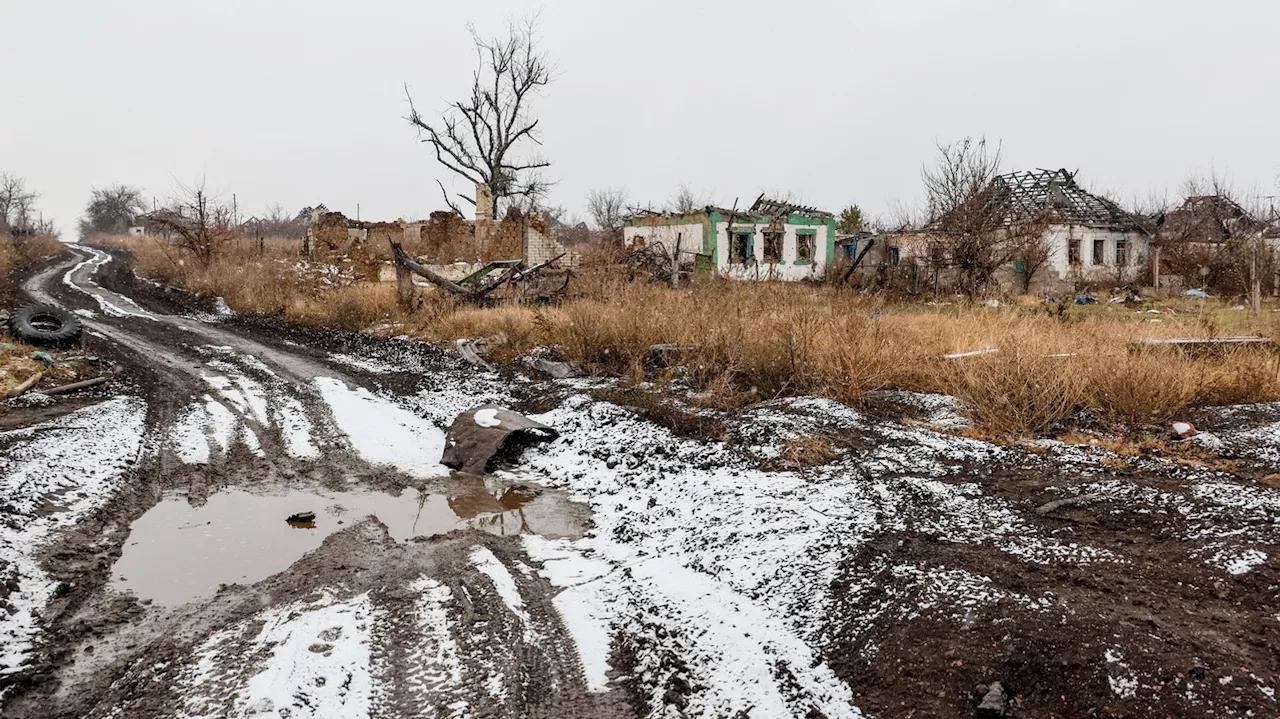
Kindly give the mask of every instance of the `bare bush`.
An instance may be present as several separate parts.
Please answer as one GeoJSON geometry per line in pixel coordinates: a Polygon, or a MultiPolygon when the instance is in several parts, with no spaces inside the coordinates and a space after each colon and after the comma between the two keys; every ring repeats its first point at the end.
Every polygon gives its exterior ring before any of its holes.
{"type": "Polygon", "coordinates": [[[156,227],[169,235],[173,244],[188,252],[204,267],[210,266],[228,244],[239,236],[234,227],[234,213],[231,207],[210,196],[202,183],[190,188],[183,188],[181,197],[168,208],[152,213],[151,220],[156,227]]]}

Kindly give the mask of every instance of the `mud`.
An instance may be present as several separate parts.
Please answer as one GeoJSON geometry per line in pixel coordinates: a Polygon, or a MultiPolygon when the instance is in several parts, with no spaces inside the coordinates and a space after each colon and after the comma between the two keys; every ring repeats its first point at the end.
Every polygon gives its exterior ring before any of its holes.
{"type": "Polygon", "coordinates": [[[30,413],[0,436],[0,468],[7,484],[0,533],[0,603],[29,621],[30,649],[0,669],[0,697],[5,717],[434,716],[971,717],[992,681],[1007,690],[1010,717],[1275,716],[1280,675],[1280,492],[1263,472],[1280,457],[1280,406],[1255,406],[1204,417],[1222,467],[1158,458],[1119,458],[1100,449],[1047,442],[1004,448],[951,433],[962,423],[949,399],[892,392],[862,412],[814,397],[774,400],[734,412],[703,412],[692,429],[668,401],[659,417],[633,392],[590,398],[584,383],[539,383],[470,369],[425,344],[291,326],[269,317],[216,317],[198,300],[134,279],[115,260],[81,249],[77,261],[38,275],[28,288],[93,313],[89,344],[127,369],[107,393],[64,412],[30,413]],[[434,461],[456,413],[489,402],[520,408],[561,435],[482,480],[454,476],[434,461]],[[808,436],[828,440],[836,458],[814,467],[778,463],[783,447],[808,436]],[[314,510],[314,527],[290,527],[285,516],[314,510]],[[1093,498],[1040,514],[1046,502],[1077,496],[1093,498]]]}
{"type": "Polygon", "coordinates": [[[113,590],[171,606],[213,596],[222,584],[252,584],[285,570],[304,555],[320,547],[326,536],[373,516],[383,524],[394,541],[422,541],[455,531],[478,530],[504,537],[532,533],[552,538],[582,537],[586,517],[580,507],[567,503],[556,493],[544,493],[523,485],[495,487],[495,495],[476,477],[468,482],[459,482],[457,494],[423,493],[408,487],[398,495],[379,492],[325,492],[222,489],[195,506],[181,493],[166,497],[132,523],[120,557],[112,568],[111,582],[113,590]],[[314,520],[289,523],[285,518],[303,512],[315,514],[314,520]]]}

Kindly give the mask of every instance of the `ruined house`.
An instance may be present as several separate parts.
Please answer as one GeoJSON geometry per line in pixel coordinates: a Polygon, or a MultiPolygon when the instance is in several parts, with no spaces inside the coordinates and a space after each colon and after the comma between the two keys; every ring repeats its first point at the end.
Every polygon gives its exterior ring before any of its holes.
{"type": "Polygon", "coordinates": [[[390,263],[391,242],[401,243],[407,252],[446,277],[464,276],[490,261],[519,259],[528,267],[558,259],[570,266],[578,259],[557,238],[548,221],[537,210],[524,212],[510,207],[501,221],[495,221],[492,212],[493,204],[487,185],[477,185],[477,212],[474,220],[469,220],[452,211],[434,211],[426,221],[405,221],[382,222],[354,220],[320,205],[311,214],[302,248],[302,255],[319,262],[349,267],[358,279],[394,281],[394,269],[390,263]]]}
{"type": "Polygon", "coordinates": [[[1255,216],[1229,197],[1221,195],[1188,196],[1178,208],[1157,215],[1153,220],[1155,228],[1153,262],[1153,273],[1165,288],[1206,287],[1218,292],[1233,294],[1245,293],[1253,265],[1261,275],[1267,278],[1268,291],[1275,292],[1280,286],[1280,282],[1273,276],[1280,267],[1274,260],[1280,249],[1280,234],[1266,221],[1255,216]]]}
{"type": "MultiPolygon", "coordinates": [[[[1141,221],[1108,199],[1088,192],[1076,183],[1075,174],[1064,169],[1008,173],[994,179],[987,202],[997,209],[1005,225],[1039,221],[1044,225],[1042,243],[1047,255],[1041,282],[1048,286],[1104,282],[1119,283],[1135,281],[1145,268],[1151,236],[1141,221]]],[[[1026,270],[1015,261],[1012,271],[1016,274],[1026,270]]]]}
{"type": "MultiPolygon", "coordinates": [[[[958,226],[967,231],[1007,237],[1019,247],[1010,260],[994,278],[1001,288],[1011,291],[1068,291],[1080,285],[1099,284],[1119,285],[1138,281],[1145,275],[1152,236],[1142,219],[1128,213],[1112,201],[1082,189],[1070,170],[1038,170],[1007,173],[996,177],[985,188],[921,229],[877,236],[859,274],[865,278],[867,274],[903,276],[911,289],[955,287],[954,264],[948,254],[949,230],[958,226]]],[[[854,253],[864,240],[852,238],[843,242],[846,253],[854,253]]]]}
{"type": "Polygon", "coordinates": [[[714,270],[719,275],[736,279],[754,279],[800,280],[820,277],[835,255],[836,220],[831,214],[811,207],[771,200],[761,197],[746,211],[737,211],[711,206],[685,213],[640,212],[629,219],[624,226],[624,241],[628,247],[659,245],[667,255],[678,253],[683,262],[714,270]]]}

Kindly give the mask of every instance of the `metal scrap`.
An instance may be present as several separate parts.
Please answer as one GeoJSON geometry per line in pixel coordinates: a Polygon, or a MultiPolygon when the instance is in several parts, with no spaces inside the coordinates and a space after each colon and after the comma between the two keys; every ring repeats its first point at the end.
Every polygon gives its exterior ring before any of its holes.
{"type": "Polygon", "coordinates": [[[456,417],[447,434],[441,464],[467,474],[484,474],[495,460],[505,458],[532,444],[554,440],[560,435],[556,430],[509,409],[497,405],[487,404],[461,413],[456,417]]]}

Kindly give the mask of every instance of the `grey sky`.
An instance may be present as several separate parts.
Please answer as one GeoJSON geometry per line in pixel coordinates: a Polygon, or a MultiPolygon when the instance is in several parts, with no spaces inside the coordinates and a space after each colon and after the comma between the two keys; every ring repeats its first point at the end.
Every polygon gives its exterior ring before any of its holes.
{"type": "Polygon", "coordinates": [[[292,210],[318,202],[369,219],[423,216],[443,206],[434,179],[451,180],[407,124],[402,84],[408,81],[421,111],[434,110],[466,90],[474,60],[466,23],[488,35],[502,31],[507,18],[542,8],[541,34],[560,70],[537,106],[555,187],[551,200],[581,215],[588,189],[623,184],[636,202],[663,202],[684,181],[724,204],[775,189],[833,210],[854,200],[874,214],[920,198],[919,166],[931,156],[934,140],[981,134],[1004,142],[1007,168],[1079,168],[1084,182],[1127,199],[1154,191],[1175,193],[1187,174],[1216,168],[1240,187],[1277,195],[1280,50],[1280,4],[1273,0],[1016,2],[1012,0],[865,2],[599,2],[247,2],[4,0],[0,52],[6,76],[0,118],[0,170],[22,175],[43,195],[38,206],[71,236],[90,187],[125,181],[164,201],[180,183],[206,177],[210,188],[236,195],[246,217],[277,201],[292,210]]]}

